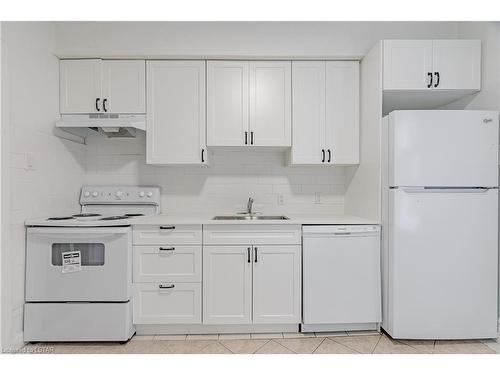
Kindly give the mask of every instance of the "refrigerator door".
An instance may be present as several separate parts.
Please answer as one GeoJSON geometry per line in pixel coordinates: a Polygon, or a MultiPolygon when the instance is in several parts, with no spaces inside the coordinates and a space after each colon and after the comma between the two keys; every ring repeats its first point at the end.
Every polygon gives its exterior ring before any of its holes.
{"type": "Polygon", "coordinates": [[[389,186],[475,186],[498,187],[498,142],[499,138],[498,117],[498,112],[490,111],[394,111],[389,116],[389,167],[389,186]]]}
{"type": "Polygon", "coordinates": [[[383,325],[392,337],[406,339],[459,339],[492,338],[497,336],[497,325],[498,209],[498,189],[449,189],[397,188],[389,191],[389,245],[384,263],[387,268],[385,281],[387,297],[384,301],[386,314],[383,325]]]}

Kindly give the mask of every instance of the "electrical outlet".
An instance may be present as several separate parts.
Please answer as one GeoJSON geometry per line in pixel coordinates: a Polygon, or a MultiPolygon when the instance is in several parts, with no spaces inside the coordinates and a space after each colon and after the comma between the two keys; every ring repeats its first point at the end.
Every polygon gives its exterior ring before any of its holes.
{"type": "Polygon", "coordinates": [[[25,170],[36,170],[36,164],[35,155],[32,153],[26,153],[25,156],[25,170]]]}
{"type": "Polygon", "coordinates": [[[286,199],[284,194],[280,193],[278,193],[278,205],[282,206],[286,204],[286,199]]]}
{"type": "Polygon", "coordinates": [[[316,192],[315,195],[315,204],[320,204],[321,202],[321,194],[318,192],[316,192]]]}

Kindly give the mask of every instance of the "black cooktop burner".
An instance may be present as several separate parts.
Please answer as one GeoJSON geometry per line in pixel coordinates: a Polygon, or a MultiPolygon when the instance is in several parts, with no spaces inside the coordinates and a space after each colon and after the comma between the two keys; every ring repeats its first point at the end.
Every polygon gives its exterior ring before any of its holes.
{"type": "Polygon", "coordinates": [[[58,217],[50,217],[46,220],[66,220],[73,219],[73,217],[71,216],[60,216],[58,217]]]}
{"type": "Polygon", "coordinates": [[[71,216],[74,218],[82,218],[97,217],[102,216],[101,214],[91,213],[80,213],[82,214],[76,214],[71,216]]]}
{"type": "Polygon", "coordinates": [[[129,218],[127,217],[129,216],[121,215],[119,216],[114,216],[104,217],[99,220],[121,220],[129,218]]]}
{"type": "Polygon", "coordinates": [[[144,216],[144,214],[140,213],[136,213],[130,214],[126,213],[128,214],[125,214],[125,216],[130,217],[144,216]]]}

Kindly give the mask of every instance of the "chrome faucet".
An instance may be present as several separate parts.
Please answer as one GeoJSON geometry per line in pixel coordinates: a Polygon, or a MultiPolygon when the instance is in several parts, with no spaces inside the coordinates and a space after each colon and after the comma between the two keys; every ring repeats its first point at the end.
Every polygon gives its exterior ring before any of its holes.
{"type": "Polygon", "coordinates": [[[246,214],[252,214],[252,208],[254,200],[253,198],[249,197],[247,204],[247,209],[246,214]]]}

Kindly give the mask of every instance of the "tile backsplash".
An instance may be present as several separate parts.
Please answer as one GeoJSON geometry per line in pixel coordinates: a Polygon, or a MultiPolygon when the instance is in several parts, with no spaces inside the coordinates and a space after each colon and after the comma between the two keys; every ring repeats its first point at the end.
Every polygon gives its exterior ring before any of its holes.
{"type": "Polygon", "coordinates": [[[286,165],[286,150],[255,150],[217,149],[209,151],[209,166],[157,166],[145,164],[145,138],[142,134],[134,139],[108,139],[100,137],[90,137],[86,148],[87,184],[134,184],[159,185],[162,189],[162,213],[203,213],[208,214],[237,212],[245,209],[247,200],[250,196],[255,199],[254,210],[269,213],[328,213],[332,214],[343,213],[345,186],[345,168],[317,166],[291,167],[286,165]],[[279,194],[283,197],[283,205],[279,204],[279,194]]]}

